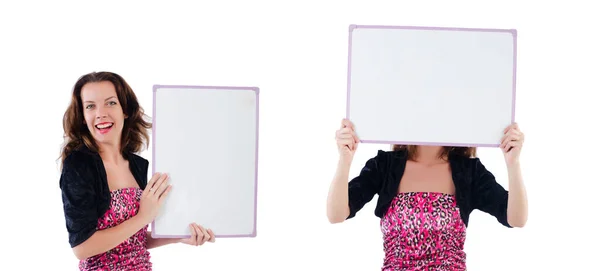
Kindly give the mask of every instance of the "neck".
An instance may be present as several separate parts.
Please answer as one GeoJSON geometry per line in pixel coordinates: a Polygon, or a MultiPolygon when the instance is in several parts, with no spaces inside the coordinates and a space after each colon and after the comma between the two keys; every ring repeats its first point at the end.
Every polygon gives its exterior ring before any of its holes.
{"type": "Polygon", "coordinates": [[[435,162],[440,160],[440,155],[442,150],[442,146],[418,146],[417,149],[416,161],[428,163],[435,162]]]}
{"type": "Polygon", "coordinates": [[[103,144],[99,146],[99,154],[105,164],[117,164],[121,163],[124,159],[122,155],[118,146],[103,144]]]}

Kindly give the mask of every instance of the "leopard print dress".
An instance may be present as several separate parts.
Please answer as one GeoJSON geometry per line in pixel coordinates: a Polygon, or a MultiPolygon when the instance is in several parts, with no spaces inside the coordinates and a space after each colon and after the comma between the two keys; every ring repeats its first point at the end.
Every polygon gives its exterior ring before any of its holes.
{"type": "MultiPolygon", "coordinates": [[[[146,226],[114,248],[104,253],[80,261],[79,266],[80,270],[125,271],[133,270],[140,271],[148,271],[152,270],[149,253],[147,250],[147,230],[148,226],[146,226]]],[[[109,208],[106,212],[98,221],[97,230],[101,230],[114,227],[136,215],[139,208],[140,198],[143,191],[138,188],[125,188],[111,191],[111,200],[109,208]]]]}
{"type": "Polygon", "coordinates": [[[466,227],[461,219],[454,195],[431,192],[408,192],[401,193],[394,198],[380,224],[383,235],[385,256],[382,271],[415,271],[419,270],[452,271],[466,271],[466,255],[463,250],[466,237],[466,227]]]}

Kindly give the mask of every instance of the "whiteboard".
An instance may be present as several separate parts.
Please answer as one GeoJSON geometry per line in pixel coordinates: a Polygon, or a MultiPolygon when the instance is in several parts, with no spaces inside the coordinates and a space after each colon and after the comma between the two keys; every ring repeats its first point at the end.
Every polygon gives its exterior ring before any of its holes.
{"type": "Polygon", "coordinates": [[[498,147],[505,128],[514,122],[516,83],[516,30],[430,27],[350,25],[349,29],[348,56],[347,106],[346,117],[354,123],[357,135],[361,142],[390,144],[498,147]]]}
{"type": "Polygon", "coordinates": [[[216,237],[256,237],[257,192],[259,89],[254,87],[181,86],[171,85],[154,85],[153,90],[152,165],[152,174],[159,172],[169,174],[172,188],[152,226],[152,238],[186,238],[190,236],[189,224],[195,222],[204,227],[212,229],[216,237]]]}

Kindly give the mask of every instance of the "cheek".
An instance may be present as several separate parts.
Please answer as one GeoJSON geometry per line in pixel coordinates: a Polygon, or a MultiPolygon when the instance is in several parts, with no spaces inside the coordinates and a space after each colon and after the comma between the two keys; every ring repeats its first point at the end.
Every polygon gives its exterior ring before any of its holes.
{"type": "Polygon", "coordinates": [[[89,127],[89,126],[93,125],[93,118],[87,114],[84,113],[84,119],[85,125],[89,127]]]}
{"type": "Polygon", "coordinates": [[[84,113],[84,119],[85,125],[91,133],[95,128],[94,126],[95,122],[95,117],[93,114],[87,113],[89,114],[84,113]]]}

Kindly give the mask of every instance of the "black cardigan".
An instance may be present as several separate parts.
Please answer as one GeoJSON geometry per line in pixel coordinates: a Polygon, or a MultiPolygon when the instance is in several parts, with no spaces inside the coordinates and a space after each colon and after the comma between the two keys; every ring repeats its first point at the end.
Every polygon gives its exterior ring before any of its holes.
{"type": "MultiPolygon", "coordinates": [[[[84,146],[68,155],[64,161],[62,167],[62,171],[59,183],[62,194],[63,207],[69,239],[70,247],[74,247],[82,243],[90,237],[96,232],[98,220],[108,210],[110,201],[110,191],[108,186],[107,177],[104,165],[98,153],[92,151],[84,146]]],[[[141,189],[145,189],[147,182],[147,175],[149,162],[145,159],[135,154],[129,154],[125,157],[129,162],[129,167],[137,183],[141,189]]]]}
{"type": "MultiPolygon", "coordinates": [[[[502,225],[511,228],[507,220],[508,191],[496,182],[494,175],[485,168],[479,158],[469,158],[450,154],[449,159],[455,191],[455,195],[462,219],[465,225],[468,226],[469,216],[473,210],[478,209],[495,217],[502,225]]],[[[401,178],[404,172],[407,160],[407,154],[406,150],[394,151],[385,151],[379,150],[377,156],[368,160],[358,176],[349,181],[349,203],[350,213],[347,219],[353,218],[364,205],[372,200],[375,194],[379,194],[375,209],[375,216],[382,218],[393,199],[398,193],[401,178]]]]}

